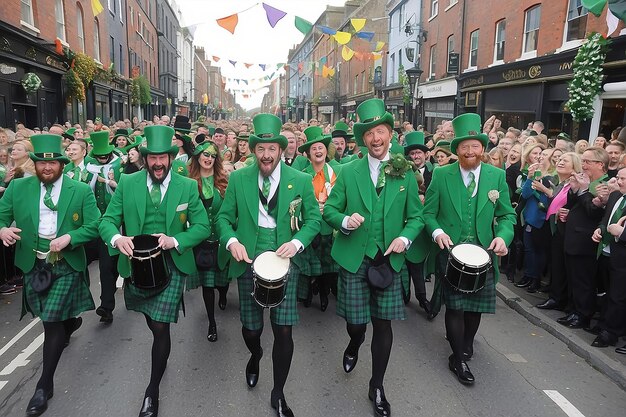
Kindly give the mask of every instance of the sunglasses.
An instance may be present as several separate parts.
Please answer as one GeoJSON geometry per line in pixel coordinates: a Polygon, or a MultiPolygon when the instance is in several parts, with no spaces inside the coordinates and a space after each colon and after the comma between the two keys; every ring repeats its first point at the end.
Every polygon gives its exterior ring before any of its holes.
{"type": "Polygon", "coordinates": [[[202,154],[204,157],[211,158],[215,159],[217,156],[217,154],[213,153],[206,152],[202,152],[202,154]]]}

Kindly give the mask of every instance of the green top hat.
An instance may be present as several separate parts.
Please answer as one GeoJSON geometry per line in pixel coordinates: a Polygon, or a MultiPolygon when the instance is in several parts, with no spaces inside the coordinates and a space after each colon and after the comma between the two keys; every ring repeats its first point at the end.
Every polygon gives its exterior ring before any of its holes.
{"type": "Polygon", "coordinates": [[[413,131],[405,134],[405,140],[406,144],[404,150],[405,155],[408,155],[411,150],[418,149],[428,153],[429,149],[425,144],[425,139],[423,131],[413,131]]]}
{"type": "Polygon", "coordinates": [[[103,156],[112,153],[115,148],[115,146],[109,143],[109,131],[104,130],[104,131],[93,132],[89,135],[93,145],[91,155],[96,156],[103,156]]]}
{"type": "Polygon", "coordinates": [[[404,154],[404,148],[394,137],[390,143],[389,152],[392,154],[404,154]]]}
{"type": "Polygon", "coordinates": [[[114,134],[113,140],[114,142],[116,138],[120,136],[126,137],[128,139],[130,135],[130,134],[129,130],[125,128],[120,128],[122,129],[117,129],[114,134]]]}
{"type": "Polygon", "coordinates": [[[272,114],[266,113],[256,114],[253,120],[254,130],[254,134],[251,134],[249,138],[249,145],[251,149],[255,148],[256,144],[261,143],[277,143],[284,150],[287,146],[288,141],[286,137],[280,134],[282,123],[278,117],[272,114]]]}
{"type": "Polygon", "coordinates": [[[307,136],[307,141],[297,149],[301,153],[308,152],[309,148],[314,144],[319,142],[323,143],[327,149],[330,142],[331,137],[323,134],[323,129],[318,126],[310,126],[305,129],[303,133],[307,136]]]}
{"type": "Polygon", "coordinates": [[[72,128],[74,127],[67,129],[62,135],[62,137],[66,138],[73,141],[75,139],[73,135],[76,130],[76,128],[72,128]]]}
{"type": "Polygon", "coordinates": [[[208,151],[216,155],[220,154],[214,142],[207,140],[206,140],[196,147],[193,153],[194,157],[205,151],[208,149],[208,151]]]}
{"type": "Polygon", "coordinates": [[[178,146],[172,146],[172,138],[175,132],[173,128],[165,125],[152,125],[144,127],[144,135],[146,139],[147,146],[140,148],[140,152],[144,156],[151,154],[163,154],[168,153],[174,155],[178,154],[178,146]]]}
{"type": "Polygon", "coordinates": [[[482,133],[482,126],[480,116],[474,113],[466,113],[456,117],[452,120],[452,124],[455,134],[454,138],[450,144],[450,150],[455,156],[457,147],[463,140],[475,139],[480,141],[485,149],[486,148],[489,140],[488,135],[482,133]]]}
{"type": "Polygon", "coordinates": [[[121,148],[121,149],[125,154],[129,151],[134,148],[136,148],[144,144],[146,139],[142,136],[137,136],[136,135],[134,143],[129,137],[129,144],[125,147],[121,148]]]}
{"type": "Polygon", "coordinates": [[[435,149],[434,147],[433,151],[433,155],[437,153],[438,151],[442,151],[448,155],[451,155],[452,153],[450,149],[450,142],[445,140],[441,140],[436,143],[435,149]]]}
{"type": "Polygon", "coordinates": [[[173,127],[175,131],[177,131],[185,133],[189,133],[191,129],[191,122],[190,124],[189,119],[187,116],[177,115],[174,122],[174,126],[173,127]]]}
{"type": "Polygon", "coordinates": [[[344,137],[346,140],[348,137],[352,137],[354,136],[350,129],[349,125],[343,122],[339,121],[335,125],[332,132],[331,131],[332,138],[339,137],[344,137]]]}
{"type": "Polygon", "coordinates": [[[181,141],[189,143],[193,140],[192,139],[191,137],[187,135],[181,134],[176,133],[174,136],[178,139],[183,140],[181,141]]]}
{"type": "Polygon", "coordinates": [[[383,100],[374,98],[375,99],[369,99],[363,102],[357,107],[356,112],[360,121],[354,124],[354,135],[356,142],[359,146],[364,146],[363,139],[362,137],[365,132],[374,127],[383,123],[388,125],[392,128],[394,124],[394,120],[392,115],[386,111],[384,102],[383,100]]]}
{"type": "Polygon", "coordinates": [[[250,133],[248,132],[242,132],[237,136],[237,140],[249,141],[250,133]]]}
{"type": "Polygon", "coordinates": [[[29,152],[30,159],[35,162],[42,161],[58,161],[65,164],[70,162],[69,158],[63,153],[62,144],[62,136],[51,134],[40,134],[31,136],[30,140],[34,148],[34,152],[29,152]]]}

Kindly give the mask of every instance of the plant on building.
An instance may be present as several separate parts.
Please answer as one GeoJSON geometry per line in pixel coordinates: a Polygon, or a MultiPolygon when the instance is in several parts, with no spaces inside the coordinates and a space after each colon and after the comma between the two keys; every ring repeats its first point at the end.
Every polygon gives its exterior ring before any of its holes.
{"type": "Polygon", "coordinates": [[[411,99],[411,95],[412,95],[410,90],[409,79],[403,66],[401,65],[398,70],[398,79],[403,88],[403,103],[406,105],[410,104],[411,99]]]}
{"type": "Polygon", "coordinates": [[[592,118],[594,113],[593,104],[594,98],[600,93],[602,85],[602,76],[603,66],[609,47],[610,41],[597,32],[593,32],[587,37],[587,41],[580,47],[574,61],[573,67],[574,77],[568,86],[569,99],[566,105],[569,109],[575,121],[580,122],[592,118]]]}
{"type": "Polygon", "coordinates": [[[76,73],[82,81],[85,87],[88,87],[94,79],[99,68],[95,61],[90,57],[83,53],[76,53],[74,59],[73,64],[73,68],[76,73]]]}
{"type": "Polygon", "coordinates": [[[131,103],[134,105],[143,105],[150,104],[152,100],[149,83],[145,76],[141,75],[132,79],[131,88],[131,103]]]}
{"type": "Polygon", "coordinates": [[[67,89],[67,100],[75,99],[78,101],[85,101],[85,86],[80,78],[71,67],[65,74],[65,81],[67,89]]]}
{"type": "Polygon", "coordinates": [[[21,81],[21,83],[25,91],[29,94],[34,92],[41,88],[42,84],[41,79],[34,73],[30,72],[25,74],[21,81]]]}

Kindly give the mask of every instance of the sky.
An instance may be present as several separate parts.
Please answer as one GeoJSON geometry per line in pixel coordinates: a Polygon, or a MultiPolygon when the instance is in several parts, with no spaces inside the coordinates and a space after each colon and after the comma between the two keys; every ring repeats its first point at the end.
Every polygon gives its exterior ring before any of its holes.
{"type": "MultiPolygon", "coordinates": [[[[265,0],[266,4],[288,13],[273,29],[269,23],[261,1],[249,0],[175,0],[183,13],[183,21],[180,25],[189,26],[195,25],[194,42],[197,46],[204,47],[207,58],[215,56],[220,58],[219,62],[211,64],[222,67],[222,75],[233,80],[225,85],[227,90],[259,89],[257,93],[248,92],[250,98],[244,99],[242,93],[236,93],[236,102],[246,109],[260,107],[263,96],[268,90],[257,80],[271,74],[276,68],[276,64],[287,62],[289,50],[300,43],[304,38],[303,34],[294,27],[295,15],[314,23],[325,9],[327,5],[342,6],[346,0],[265,0]],[[233,34],[218,25],[216,20],[238,12],[238,24],[233,34]],[[248,85],[242,82],[237,83],[234,79],[249,80],[248,85]],[[265,73],[258,64],[268,64],[265,73]],[[256,64],[248,68],[244,67],[244,63],[256,64]],[[238,61],[234,67],[228,60],[238,61]]],[[[264,81],[265,86],[270,82],[264,81]]]]}

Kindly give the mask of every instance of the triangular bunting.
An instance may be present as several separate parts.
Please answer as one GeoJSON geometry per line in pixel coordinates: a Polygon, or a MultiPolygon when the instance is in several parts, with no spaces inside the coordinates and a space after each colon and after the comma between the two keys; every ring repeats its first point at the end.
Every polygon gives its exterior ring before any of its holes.
{"type": "Polygon", "coordinates": [[[266,64],[258,64],[259,66],[262,70],[263,71],[265,71],[266,67],[266,64]]]}
{"type": "Polygon", "coordinates": [[[236,27],[238,23],[238,14],[234,14],[229,16],[219,19],[216,20],[217,24],[228,31],[234,34],[236,27]]]}
{"type": "Polygon", "coordinates": [[[100,1],[98,0],[91,0],[92,11],[94,16],[95,17],[99,15],[104,9],[100,1]]]}
{"type": "Polygon", "coordinates": [[[319,25],[317,25],[317,28],[320,30],[325,34],[331,35],[335,35],[337,32],[337,31],[331,28],[325,26],[319,25]]]}
{"type": "Polygon", "coordinates": [[[364,56],[365,55],[361,52],[355,52],[354,56],[359,60],[363,60],[364,56]]]}
{"type": "Polygon", "coordinates": [[[365,19],[360,19],[352,18],[354,19],[350,19],[352,25],[356,33],[357,32],[358,32],[362,30],[362,29],[365,25],[367,20],[365,19]]]}
{"type": "Polygon", "coordinates": [[[234,66],[232,67],[236,66],[237,61],[229,60],[229,62],[234,66]]]}
{"type": "Polygon", "coordinates": [[[335,69],[330,67],[329,66],[327,73],[328,71],[328,76],[333,77],[335,74],[335,69]]]}
{"type": "Polygon", "coordinates": [[[323,78],[327,78],[328,76],[328,72],[329,68],[325,65],[323,65],[322,70],[322,74],[323,78]]]}
{"type": "Polygon", "coordinates": [[[350,61],[352,58],[354,54],[354,51],[347,46],[345,44],[342,49],[342,57],[344,60],[345,61],[350,61]]]}
{"type": "Polygon", "coordinates": [[[327,57],[323,57],[318,61],[322,64],[326,64],[327,62],[327,57]]]}
{"type": "Polygon", "coordinates": [[[367,41],[371,42],[376,33],[372,32],[361,32],[354,35],[358,37],[358,38],[367,40],[367,41]]]}
{"type": "Polygon", "coordinates": [[[248,85],[248,81],[244,79],[245,80],[241,80],[245,83],[244,84],[248,85]]]}
{"type": "Polygon", "coordinates": [[[372,53],[371,55],[373,60],[375,61],[381,59],[382,57],[382,53],[372,53]]]}
{"type": "Polygon", "coordinates": [[[302,34],[306,36],[312,29],[313,28],[313,24],[302,18],[298,16],[295,16],[295,23],[294,21],[295,26],[302,34]]]}
{"type": "Polygon", "coordinates": [[[334,35],[335,40],[341,45],[345,45],[346,44],[351,40],[352,36],[353,35],[347,32],[337,31],[334,35]]]}
{"type": "Polygon", "coordinates": [[[286,16],[287,13],[266,4],[267,3],[262,3],[263,8],[265,9],[268,21],[271,27],[274,28],[278,22],[279,21],[286,16]]]}
{"type": "Polygon", "coordinates": [[[244,62],[244,66],[247,68],[249,68],[255,64],[245,63],[244,62]]]}
{"type": "Polygon", "coordinates": [[[217,63],[218,61],[219,63],[220,58],[216,56],[212,56],[212,60],[217,63]]]}
{"type": "Polygon", "coordinates": [[[379,41],[379,43],[378,41],[374,50],[376,52],[380,52],[383,48],[385,46],[385,42],[379,41]]]}

